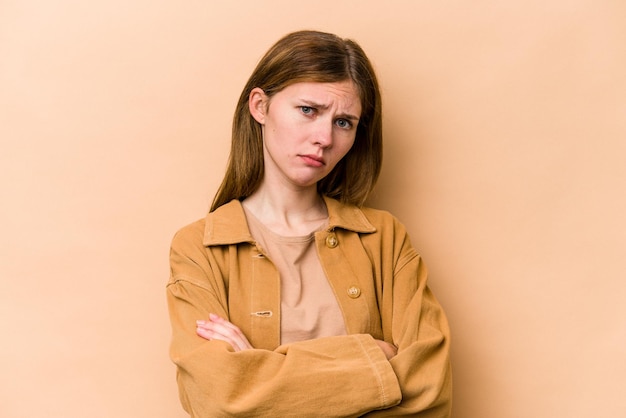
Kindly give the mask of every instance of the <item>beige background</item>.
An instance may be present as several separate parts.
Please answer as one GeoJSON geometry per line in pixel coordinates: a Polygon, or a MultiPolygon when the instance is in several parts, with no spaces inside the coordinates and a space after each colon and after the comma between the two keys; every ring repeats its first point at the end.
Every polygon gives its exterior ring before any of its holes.
{"type": "Polygon", "coordinates": [[[404,221],[430,268],[431,284],[448,313],[453,331],[455,386],[454,418],[626,417],[626,281],[626,163],[626,3],[620,0],[402,1],[224,1],[124,0],[92,1],[0,0],[0,190],[1,204],[0,275],[0,417],[185,417],[178,404],[173,368],[167,357],[169,327],[164,297],[170,238],[179,227],[204,215],[222,175],[228,151],[230,123],[235,100],[259,56],[280,36],[295,29],[316,28],[358,39],[376,65],[384,91],[386,146],[384,173],[370,205],[390,210],[404,221]]]}

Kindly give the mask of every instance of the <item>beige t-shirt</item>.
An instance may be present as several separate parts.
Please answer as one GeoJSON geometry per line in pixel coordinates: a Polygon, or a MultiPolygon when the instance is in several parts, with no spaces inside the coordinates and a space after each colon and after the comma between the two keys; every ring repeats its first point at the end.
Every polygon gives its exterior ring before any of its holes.
{"type": "MultiPolygon", "coordinates": [[[[264,226],[249,210],[244,210],[252,236],[263,249],[268,257],[278,269],[281,280],[281,344],[329,336],[346,335],[344,319],[336,298],[323,270],[316,250],[314,232],[304,236],[287,237],[276,234],[264,226]]],[[[326,224],[320,226],[317,230],[321,230],[326,224]]]]}

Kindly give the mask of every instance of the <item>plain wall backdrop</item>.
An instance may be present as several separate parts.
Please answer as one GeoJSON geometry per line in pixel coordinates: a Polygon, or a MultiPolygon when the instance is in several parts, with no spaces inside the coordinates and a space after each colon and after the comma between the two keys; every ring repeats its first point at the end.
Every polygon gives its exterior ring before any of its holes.
{"type": "Polygon", "coordinates": [[[231,117],[238,94],[262,53],[281,36],[296,29],[321,29],[358,40],[375,64],[384,93],[385,166],[370,205],[391,211],[404,222],[430,270],[430,284],[447,312],[453,330],[454,418],[626,417],[626,88],[626,3],[618,0],[400,1],[291,1],[127,0],[92,1],[0,0],[0,275],[0,416],[10,418],[53,417],[126,418],[185,417],[178,401],[173,366],[167,357],[170,331],[165,302],[169,243],[176,229],[203,216],[222,177],[229,149],[231,117]]]}

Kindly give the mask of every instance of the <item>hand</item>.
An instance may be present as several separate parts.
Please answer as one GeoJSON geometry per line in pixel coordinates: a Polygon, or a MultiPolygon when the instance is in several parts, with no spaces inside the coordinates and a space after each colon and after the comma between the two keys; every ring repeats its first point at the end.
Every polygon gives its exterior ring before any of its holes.
{"type": "Polygon", "coordinates": [[[209,321],[203,320],[196,321],[197,328],[196,331],[197,335],[208,340],[220,340],[229,343],[235,351],[240,351],[253,348],[239,328],[225,319],[215,314],[209,314],[209,321]]]}
{"type": "Polygon", "coordinates": [[[375,341],[382,350],[386,356],[388,361],[389,360],[394,357],[397,353],[397,347],[387,342],[380,340],[375,340],[375,341]]]}

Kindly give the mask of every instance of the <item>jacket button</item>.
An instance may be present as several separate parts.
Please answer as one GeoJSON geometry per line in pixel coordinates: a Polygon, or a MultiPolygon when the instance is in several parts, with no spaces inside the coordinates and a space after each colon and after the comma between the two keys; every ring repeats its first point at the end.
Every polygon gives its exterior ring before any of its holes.
{"type": "Polygon", "coordinates": [[[336,235],[333,233],[332,233],[328,235],[326,239],[326,246],[330,248],[334,248],[338,245],[338,241],[336,235]]]}
{"type": "Polygon", "coordinates": [[[347,291],[349,297],[354,299],[359,297],[361,293],[361,291],[358,287],[354,286],[351,286],[347,291]]]}

